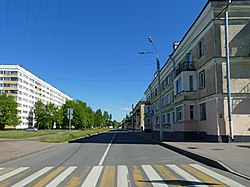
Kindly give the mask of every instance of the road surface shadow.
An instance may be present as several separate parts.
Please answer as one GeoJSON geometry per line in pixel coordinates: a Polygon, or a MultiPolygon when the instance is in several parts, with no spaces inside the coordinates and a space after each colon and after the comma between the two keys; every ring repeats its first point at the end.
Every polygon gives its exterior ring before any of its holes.
{"type": "Polygon", "coordinates": [[[210,186],[221,185],[220,183],[214,183],[200,182],[192,181],[176,180],[146,180],[148,181],[144,180],[142,180],[138,182],[151,183],[149,184],[153,183],[164,184],[170,185],[185,186],[204,185],[210,186]]]}
{"type": "Polygon", "coordinates": [[[140,132],[119,131],[118,131],[114,131],[110,132],[102,133],[99,134],[83,138],[81,138],[74,140],[68,142],[71,143],[98,143],[109,144],[111,141],[114,135],[115,135],[114,140],[113,138],[112,144],[153,144],[158,144],[156,141],[144,138],[143,136],[140,136],[140,132]]]}

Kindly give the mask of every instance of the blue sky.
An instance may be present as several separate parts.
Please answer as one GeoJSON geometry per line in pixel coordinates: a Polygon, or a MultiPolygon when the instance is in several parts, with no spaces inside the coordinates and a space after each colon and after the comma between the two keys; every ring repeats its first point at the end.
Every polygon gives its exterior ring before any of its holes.
{"type": "Polygon", "coordinates": [[[22,66],[75,99],[83,100],[94,110],[100,109],[107,111],[113,115],[113,119],[120,121],[129,112],[132,103],[135,104],[144,97],[144,92],[151,81],[156,70],[155,55],[139,55],[137,51],[153,51],[152,45],[148,42],[147,37],[151,36],[158,49],[161,66],[165,63],[172,50],[172,42],[181,40],[208,0],[182,0],[176,1],[162,0],[69,0],[0,0],[0,64],[18,64],[22,66]]]}

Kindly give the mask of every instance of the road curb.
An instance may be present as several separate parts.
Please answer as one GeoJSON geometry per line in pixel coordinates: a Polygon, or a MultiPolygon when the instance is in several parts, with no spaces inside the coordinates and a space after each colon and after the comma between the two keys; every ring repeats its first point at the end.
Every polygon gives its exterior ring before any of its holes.
{"type": "Polygon", "coordinates": [[[250,177],[237,172],[232,169],[222,162],[212,158],[210,158],[206,156],[194,153],[193,152],[182,149],[176,146],[170,145],[166,143],[162,142],[159,141],[152,138],[147,137],[141,134],[141,136],[144,136],[144,138],[149,139],[157,143],[161,146],[169,149],[180,154],[204,164],[212,167],[217,168],[222,170],[233,174],[248,180],[250,180],[250,177]]]}
{"type": "Polygon", "coordinates": [[[83,139],[91,138],[91,137],[99,135],[101,133],[97,133],[93,134],[88,134],[88,136],[78,138],[64,142],[67,143],[75,143],[83,139]]]}
{"type": "Polygon", "coordinates": [[[99,135],[103,133],[109,132],[111,130],[108,131],[98,132],[94,134],[88,134],[88,136],[78,138],[71,140],[65,142],[67,143],[74,143],[80,141],[82,139],[84,139],[99,135]]]}
{"type": "Polygon", "coordinates": [[[241,177],[246,179],[249,180],[250,180],[250,177],[247,176],[237,172],[232,169],[222,162],[206,156],[198,154],[182,149],[175,146],[170,145],[166,143],[160,142],[159,145],[160,145],[171,150],[188,157],[192,159],[207,165],[213,167],[226,171],[241,177]]]}

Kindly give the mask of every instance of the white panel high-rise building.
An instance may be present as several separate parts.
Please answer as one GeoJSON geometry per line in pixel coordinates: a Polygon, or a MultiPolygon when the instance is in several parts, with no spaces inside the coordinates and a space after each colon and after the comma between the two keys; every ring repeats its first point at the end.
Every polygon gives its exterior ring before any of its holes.
{"type": "Polygon", "coordinates": [[[0,92],[8,94],[14,96],[18,104],[18,115],[22,121],[16,128],[23,129],[21,128],[26,128],[34,125],[34,105],[36,101],[41,100],[45,104],[52,103],[59,107],[63,105],[67,100],[72,100],[72,98],[46,82],[40,78],[36,76],[22,67],[18,65],[0,65],[0,92]]]}

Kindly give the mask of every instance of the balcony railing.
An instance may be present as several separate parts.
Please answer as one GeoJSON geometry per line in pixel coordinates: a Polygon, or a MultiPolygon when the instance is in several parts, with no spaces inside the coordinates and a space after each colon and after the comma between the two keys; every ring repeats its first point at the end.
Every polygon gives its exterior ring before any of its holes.
{"type": "Polygon", "coordinates": [[[175,72],[177,73],[174,75],[178,76],[182,71],[194,71],[195,70],[194,65],[194,61],[184,61],[183,63],[179,64],[179,67],[177,67],[175,72]]]}

